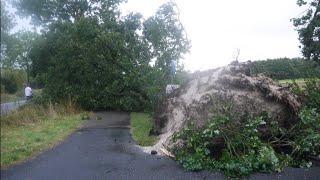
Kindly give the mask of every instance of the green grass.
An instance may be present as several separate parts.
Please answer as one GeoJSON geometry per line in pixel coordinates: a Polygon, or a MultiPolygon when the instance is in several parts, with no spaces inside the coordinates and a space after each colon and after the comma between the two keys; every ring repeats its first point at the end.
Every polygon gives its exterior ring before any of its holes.
{"type": "Polygon", "coordinates": [[[81,115],[78,113],[61,113],[54,109],[53,108],[49,110],[45,108],[26,107],[5,117],[1,117],[1,168],[5,168],[12,165],[22,162],[37,155],[43,151],[53,147],[55,145],[62,141],[76,129],[80,126],[81,120],[81,115]]]}
{"type": "Polygon", "coordinates": [[[152,128],[152,119],[148,114],[144,113],[138,113],[132,112],[131,115],[131,133],[133,138],[139,145],[144,146],[149,146],[154,145],[155,141],[156,143],[157,137],[155,136],[149,136],[149,133],[152,128]]]}
{"type": "MultiPolygon", "coordinates": [[[[298,79],[296,79],[292,80],[294,79],[289,79],[279,80],[278,82],[283,85],[288,84],[293,84],[293,81],[295,81],[300,87],[305,86],[306,79],[300,78],[298,79]]],[[[320,82],[320,79],[317,79],[317,82],[319,80],[320,82]]]]}
{"type": "MultiPolygon", "coordinates": [[[[282,84],[289,84],[293,83],[293,79],[285,79],[283,80],[279,80],[279,83],[282,84]]],[[[295,81],[299,84],[304,84],[305,82],[305,80],[303,79],[295,79],[295,81]]]]}

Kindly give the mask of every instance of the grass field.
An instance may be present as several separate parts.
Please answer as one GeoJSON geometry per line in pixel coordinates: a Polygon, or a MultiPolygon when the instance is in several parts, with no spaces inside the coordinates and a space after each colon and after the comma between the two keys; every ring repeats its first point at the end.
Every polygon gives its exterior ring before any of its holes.
{"type": "MultiPolygon", "coordinates": [[[[283,80],[279,80],[279,83],[282,84],[286,84],[293,83],[294,80],[293,79],[285,79],[283,80]]],[[[303,79],[295,79],[296,82],[299,83],[305,83],[305,80],[303,79]]]]}
{"type": "Polygon", "coordinates": [[[5,117],[1,117],[1,168],[5,168],[28,159],[35,156],[41,152],[54,146],[63,140],[76,129],[80,126],[81,120],[79,113],[61,113],[53,109],[54,108],[48,109],[30,106],[32,107],[26,107],[5,117]]]}
{"type": "Polygon", "coordinates": [[[131,118],[131,133],[133,138],[139,145],[144,146],[149,146],[154,145],[155,141],[156,143],[157,137],[155,136],[149,136],[149,133],[152,128],[152,119],[148,114],[144,113],[138,113],[134,112],[130,114],[131,118]]]}
{"type": "MultiPolygon", "coordinates": [[[[300,87],[305,85],[306,79],[300,78],[301,79],[296,79],[292,80],[294,79],[289,79],[279,80],[278,82],[283,85],[289,84],[293,84],[294,80],[300,87]]],[[[320,81],[319,77],[318,79],[317,77],[317,81],[320,81]]]]}

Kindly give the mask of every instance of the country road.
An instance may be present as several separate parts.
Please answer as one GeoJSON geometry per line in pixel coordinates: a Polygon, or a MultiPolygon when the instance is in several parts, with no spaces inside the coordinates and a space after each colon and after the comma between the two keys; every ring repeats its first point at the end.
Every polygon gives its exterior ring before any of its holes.
{"type": "Polygon", "coordinates": [[[1,115],[5,115],[14,110],[15,110],[21,106],[25,104],[26,104],[26,100],[20,100],[18,101],[5,103],[1,103],[1,115]]]}
{"type": "MultiPolygon", "coordinates": [[[[90,179],[225,179],[225,176],[217,172],[187,172],[180,167],[176,162],[170,159],[156,155],[147,154],[140,150],[135,144],[130,134],[130,118],[129,113],[119,112],[97,112],[95,117],[99,117],[84,123],[83,127],[71,135],[61,144],[45,152],[33,159],[5,170],[1,170],[1,180],[7,180],[30,179],[34,180],[47,179],[51,180],[90,179]]],[[[272,174],[263,174],[259,173],[250,177],[250,179],[320,179],[320,167],[313,167],[308,169],[287,168],[284,173],[272,174]]]]}

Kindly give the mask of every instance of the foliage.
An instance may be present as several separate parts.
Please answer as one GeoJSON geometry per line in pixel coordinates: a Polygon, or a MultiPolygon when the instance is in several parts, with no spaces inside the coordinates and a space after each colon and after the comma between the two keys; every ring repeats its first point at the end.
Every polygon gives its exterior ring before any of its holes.
{"type": "Polygon", "coordinates": [[[32,21],[35,25],[39,25],[47,27],[52,24],[59,22],[73,22],[78,20],[84,17],[95,17],[98,13],[102,21],[115,21],[119,14],[118,5],[125,0],[93,0],[89,1],[85,0],[66,0],[56,1],[48,0],[50,1],[27,0],[16,0],[14,4],[17,8],[20,15],[24,17],[27,16],[31,16],[32,21]]]}
{"type": "Polygon", "coordinates": [[[296,125],[300,128],[295,128],[294,135],[297,138],[294,140],[293,149],[293,153],[300,156],[304,156],[311,155],[315,156],[320,155],[320,114],[318,109],[314,108],[304,108],[300,113],[300,117],[301,121],[296,125]]]}
{"type": "Polygon", "coordinates": [[[169,60],[180,57],[187,52],[187,41],[183,35],[183,29],[178,20],[171,4],[164,5],[164,10],[157,13],[153,20],[143,24],[142,15],[132,13],[126,16],[121,16],[118,6],[121,0],[108,1],[104,0],[86,1],[45,1],[19,0],[16,5],[22,14],[30,15],[45,28],[42,36],[32,48],[29,55],[32,60],[32,75],[45,84],[44,93],[53,101],[58,101],[69,98],[73,99],[84,108],[93,109],[98,108],[132,110],[141,110],[155,106],[159,99],[158,95],[166,83],[165,76],[167,70],[156,65],[151,67],[151,60],[156,57],[155,64],[163,60],[158,58],[159,53],[166,53],[169,60]],[[159,21],[164,25],[163,32],[156,34],[149,33],[151,28],[156,26],[159,21]],[[162,39],[156,45],[152,42],[153,38],[162,39]],[[164,48],[154,51],[159,46],[164,48]],[[169,38],[171,41],[162,41],[169,38]]]}
{"type": "Polygon", "coordinates": [[[45,107],[36,105],[30,105],[24,107],[20,110],[12,113],[7,116],[1,117],[1,168],[6,167],[28,159],[35,155],[40,153],[44,150],[53,146],[64,139],[80,125],[81,119],[79,113],[62,111],[66,107],[64,106],[60,107],[59,105],[45,107]]]}
{"type": "Polygon", "coordinates": [[[138,144],[142,146],[149,146],[154,145],[157,139],[155,136],[150,135],[150,132],[153,124],[152,119],[148,114],[144,113],[134,113],[134,112],[130,114],[131,122],[131,133],[133,138],[137,143],[138,144]]]}
{"type": "Polygon", "coordinates": [[[2,92],[0,93],[8,93],[12,94],[17,92],[20,88],[21,90],[26,79],[25,74],[23,71],[18,70],[6,69],[2,69],[1,72],[1,86],[3,86],[5,92],[0,91],[2,92]]]}
{"type": "Polygon", "coordinates": [[[8,54],[8,58],[4,61],[2,62],[4,67],[10,68],[21,69],[25,71],[27,76],[27,82],[29,82],[29,79],[31,68],[32,63],[30,58],[29,55],[31,48],[36,41],[36,40],[39,36],[37,33],[29,31],[21,31],[11,35],[12,39],[12,48],[9,52],[8,54]]]}
{"type": "Polygon", "coordinates": [[[252,62],[251,67],[252,73],[255,74],[263,73],[263,74],[277,80],[282,79],[294,79],[301,78],[320,77],[320,68],[315,62],[311,61],[306,61],[302,59],[296,58],[292,59],[286,58],[281,58],[279,59],[270,59],[262,61],[256,61],[252,62]]]}
{"type": "Polygon", "coordinates": [[[39,36],[37,33],[29,31],[22,31],[12,34],[11,31],[15,24],[14,19],[12,14],[7,11],[8,6],[9,4],[4,1],[1,1],[1,61],[0,63],[1,69],[21,69],[25,71],[27,76],[27,80],[29,83],[29,78],[31,66],[31,61],[29,57],[29,52],[35,41],[39,36]]]}
{"type": "Polygon", "coordinates": [[[319,110],[320,104],[320,80],[317,78],[310,78],[304,80],[305,84],[301,86],[294,80],[292,84],[293,86],[293,92],[299,96],[302,101],[303,101],[307,108],[317,108],[319,113],[320,113],[320,108],[319,110]]]}
{"type": "Polygon", "coordinates": [[[178,8],[174,2],[171,1],[166,4],[162,5],[156,13],[156,15],[147,19],[143,24],[144,28],[143,33],[147,40],[151,45],[150,49],[151,49],[152,58],[156,58],[155,67],[162,70],[162,75],[164,79],[163,83],[167,83],[170,82],[170,78],[172,65],[173,61],[178,61],[175,63],[179,64],[179,60],[183,54],[187,53],[190,47],[190,43],[187,38],[186,34],[182,25],[180,22],[178,8]]]}
{"type": "Polygon", "coordinates": [[[316,156],[320,155],[320,107],[320,82],[317,78],[305,79],[305,85],[301,86],[294,81],[294,85],[293,92],[297,94],[301,100],[303,102],[304,106],[301,110],[299,115],[300,119],[289,129],[277,129],[282,132],[282,139],[277,143],[285,143],[290,146],[292,150],[291,154],[297,158],[305,158],[309,156],[316,156]]]}
{"type": "Polygon", "coordinates": [[[254,172],[268,172],[281,170],[283,167],[279,159],[280,158],[269,144],[262,141],[259,134],[258,128],[266,123],[262,117],[254,119],[248,119],[244,122],[240,124],[236,124],[234,120],[226,116],[220,116],[212,119],[208,125],[203,129],[195,131],[195,128],[188,128],[176,136],[176,138],[184,140],[186,143],[186,148],[177,150],[177,160],[188,170],[217,169],[223,171],[226,175],[234,177],[248,175],[254,172]],[[223,149],[218,154],[214,154],[215,149],[220,148],[211,143],[216,139],[220,139],[224,142],[223,149]]]}
{"type": "Polygon", "coordinates": [[[298,6],[308,8],[302,13],[304,14],[300,17],[296,18],[292,18],[293,24],[297,29],[299,35],[299,39],[302,45],[302,52],[304,56],[308,59],[311,59],[320,63],[320,4],[319,0],[297,0],[297,4],[298,6]]]}
{"type": "Polygon", "coordinates": [[[237,115],[227,113],[219,116],[215,116],[204,126],[200,128],[191,124],[180,132],[174,135],[174,140],[178,145],[172,150],[175,152],[177,160],[185,169],[194,171],[206,169],[223,171],[227,175],[233,177],[246,176],[256,172],[265,172],[280,171],[287,166],[309,167],[313,164],[307,159],[311,156],[320,156],[320,118],[319,99],[320,87],[318,82],[310,80],[306,85],[305,90],[295,91],[304,93],[299,96],[305,98],[305,106],[301,111],[297,120],[291,119],[289,124],[285,125],[281,125],[277,120],[269,118],[268,114],[263,114],[259,117],[253,118],[248,117],[240,121],[237,115]]]}
{"type": "Polygon", "coordinates": [[[12,47],[12,37],[10,33],[10,30],[14,27],[15,23],[13,17],[13,15],[7,10],[8,6],[9,5],[5,2],[7,1],[1,1],[1,55],[1,59],[0,64],[2,69],[3,65],[3,61],[7,60],[8,58],[8,53],[15,48],[12,47]]]}

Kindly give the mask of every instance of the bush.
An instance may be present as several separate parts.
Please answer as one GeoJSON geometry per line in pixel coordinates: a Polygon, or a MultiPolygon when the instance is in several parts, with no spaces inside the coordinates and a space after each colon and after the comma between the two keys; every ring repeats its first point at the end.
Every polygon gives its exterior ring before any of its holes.
{"type": "Polygon", "coordinates": [[[1,77],[1,82],[4,86],[5,92],[12,94],[16,92],[17,92],[18,88],[18,85],[11,79],[7,77],[1,77]]]}
{"type": "Polygon", "coordinates": [[[1,94],[5,92],[5,87],[1,82],[1,94]]]}
{"type": "Polygon", "coordinates": [[[12,94],[16,92],[23,87],[23,83],[25,82],[26,78],[26,76],[24,72],[19,70],[15,70],[3,69],[1,71],[1,92],[3,93],[2,89],[4,89],[4,92],[12,94]]]}
{"type": "Polygon", "coordinates": [[[298,95],[301,100],[307,108],[316,108],[318,113],[320,113],[319,110],[320,112],[319,106],[320,108],[320,79],[318,78],[309,78],[304,80],[305,84],[301,86],[294,80],[293,81],[293,92],[297,95],[298,95]]]}

